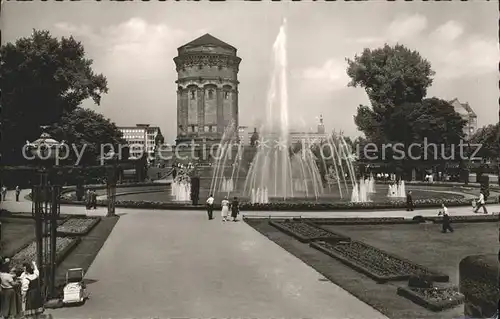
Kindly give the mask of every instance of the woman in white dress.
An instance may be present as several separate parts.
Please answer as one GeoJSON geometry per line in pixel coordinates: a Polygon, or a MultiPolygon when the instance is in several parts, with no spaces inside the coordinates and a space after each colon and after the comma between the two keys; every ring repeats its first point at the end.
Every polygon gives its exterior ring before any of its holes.
{"type": "Polygon", "coordinates": [[[227,221],[227,219],[229,211],[229,202],[227,198],[228,197],[224,197],[224,198],[221,203],[222,208],[221,212],[222,220],[223,222],[227,221]]]}

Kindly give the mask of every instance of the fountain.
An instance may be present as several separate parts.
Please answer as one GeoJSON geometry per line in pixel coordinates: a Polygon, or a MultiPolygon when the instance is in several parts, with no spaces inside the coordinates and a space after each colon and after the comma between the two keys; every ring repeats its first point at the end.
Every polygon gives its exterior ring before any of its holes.
{"type": "Polygon", "coordinates": [[[277,198],[285,200],[292,197],[318,198],[323,192],[322,180],[314,156],[309,147],[303,147],[302,152],[290,155],[288,106],[287,73],[286,20],[284,20],[273,47],[274,68],[272,72],[266,107],[266,120],[260,130],[258,149],[246,178],[244,188],[244,194],[251,194],[260,189],[266,191],[266,198],[256,197],[258,203],[271,198],[277,198]]]}
{"type": "Polygon", "coordinates": [[[171,186],[171,194],[173,197],[175,201],[190,201],[190,197],[191,189],[190,184],[185,182],[173,182],[171,186]]]}
{"type": "Polygon", "coordinates": [[[194,171],[194,167],[190,162],[187,166],[181,165],[178,166],[178,172],[176,177],[171,185],[171,195],[174,201],[190,201],[191,193],[191,187],[190,174],[194,171]]]}
{"type": "Polygon", "coordinates": [[[219,192],[228,193],[237,193],[244,197],[250,198],[252,203],[266,203],[273,199],[286,200],[292,198],[317,199],[325,194],[326,186],[331,193],[333,187],[337,187],[340,194],[340,198],[344,198],[355,187],[359,193],[353,198],[364,201],[368,200],[367,192],[374,192],[374,185],[363,183],[361,198],[358,186],[354,180],[355,172],[352,162],[353,157],[342,134],[331,134],[320,144],[322,153],[326,148],[329,152],[328,156],[315,156],[311,148],[312,138],[306,134],[301,143],[301,151],[292,153],[290,138],[287,80],[287,47],[286,20],[284,20],[273,46],[273,66],[267,100],[265,121],[260,128],[259,135],[252,158],[245,159],[252,163],[245,163],[244,148],[238,141],[237,127],[232,122],[228,125],[223,135],[214,165],[210,188],[210,193],[215,194],[219,192]],[[319,170],[320,166],[327,174],[325,187],[319,170]],[[244,183],[239,183],[239,179],[244,179],[244,183]]]}
{"type": "Polygon", "coordinates": [[[375,187],[371,184],[374,182],[369,179],[360,179],[359,182],[354,184],[351,196],[351,202],[370,202],[369,195],[369,193],[374,193],[370,191],[370,187],[375,187]]]}
{"type": "Polygon", "coordinates": [[[394,198],[401,198],[406,196],[406,192],[404,180],[401,181],[396,183],[388,186],[388,193],[387,197],[394,198]]]}

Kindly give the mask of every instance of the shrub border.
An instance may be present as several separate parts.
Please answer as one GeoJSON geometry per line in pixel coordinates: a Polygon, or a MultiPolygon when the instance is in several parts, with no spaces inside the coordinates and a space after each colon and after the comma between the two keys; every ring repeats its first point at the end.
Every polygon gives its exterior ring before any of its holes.
{"type": "MultiPolygon", "coordinates": [[[[253,204],[246,202],[240,203],[240,209],[246,211],[338,211],[355,210],[353,211],[380,210],[398,210],[406,208],[406,202],[402,201],[394,201],[390,202],[356,203],[343,202],[325,203],[306,202],[300,203],[281,203],[253,204]]],[[[115,207],[123,208],[142,209],[148,209],[183,210],[187,209],[194,210],[205,210],[205,205],[193,205],[189,203],[153,202],[155,201],[124,201],[116,200],[115,207]]],[[[415,209],[438,208],[444,203],[448,207],[462,207],[471,205],[471,200],[463,198],[456,200],[434,200],[430,202],[426,200],[423,202],[415,201],[415,209]]],[[[72,205],[85,205],[85,201],[79,201],[69,200],[61,198],[60,203],[72,205]]],[[[97,206],[103,207],[107,207],[108,200],[97,200],[97,206]]],[[[219,205],[215,205],[214,210],[220,209],[219,205]]]]}
{"type": "Polygon", "coordinates": [[[88,235],[93,229],[101,221],[101,217],[89,217],[75,216],[71,216],[71,217],[64,221],[65,222],[58,226],[61,226],[69,220],[74,219],[92,219],[93,221],[84,231],[80,232],[57,232],[57,235],[63,237],[84,236],[88,235]]]}
{"type": "Polygon", "coordinates": [[[423,307],[432,311],[437,312],[457,306],[463,303],[465,299],[464,295],[459,296],[455,296],[451,301],[447,300],[443,300],[438,302],[434,302],[424,298],[423,296],[417,293],[406,287],[397,287],[397,294],[423,307]]]}
{"type": "MultiPolygon", "coordinates": [[[[312,242],[310,246],[338,260],[352,268],[357,271],[364,274],[373,279],[378,283],[386,283],[390,281],[399,281],[408,280],[410,276],[415,274],[411,274],[392,276],[381,276],[375,273],[363,266],[355,262],[348,259],[340,254],[325,248],[318,243],[312,242]]],[[[361,243],[361,244],[375,249],[391,257],[411,264],[429,272],[430,273],[425,275],[432,280],[438,282],[449,282],[449,276],[432,270],[424,266],[415,263],[409,260],[390,253],[377,248],[362,242],[358,241],[350,241],[353,242],[361,243]]]]}

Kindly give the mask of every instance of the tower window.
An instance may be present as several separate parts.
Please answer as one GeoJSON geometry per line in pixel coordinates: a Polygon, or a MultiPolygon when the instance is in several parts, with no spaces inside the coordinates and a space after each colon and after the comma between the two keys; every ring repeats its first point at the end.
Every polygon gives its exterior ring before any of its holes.
{"type": "Polygon", "coordinates": [[[224,94],[224,99],[228,99],[229,97],[229,92],[225,91],[224,94]]]}
{"type": "Polygon", "coordinates": [[[213,90],[209,90],[208,93],[208,99],[213,99],[213,90]]]}
{"type": "Polygon", "coordinates": [[[194,100],[195,98],[195,92],[193,89],[191,92],[191,99],[194,100]]]}

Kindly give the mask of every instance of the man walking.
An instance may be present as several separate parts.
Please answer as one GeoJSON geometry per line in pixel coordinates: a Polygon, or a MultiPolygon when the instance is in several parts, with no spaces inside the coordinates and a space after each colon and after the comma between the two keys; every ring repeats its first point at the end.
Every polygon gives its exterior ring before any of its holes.
{"type": "Polygon", "coordinates": [[[87,189],[85,198],[86,208],[86,209],[90,209],[91,207],[92,197],[91,190],[89,189],[87,189]]]}
{"type": "Polygon", "coordinates": [[[211,193],[206,201],[207,209],[208,219],[211,220],[213,219],[213,209],[214,199],[212,194],[211,193]]]}
{"type": "Polygon", "coordinates": [[[442,214],[443,215],[442,228],[442,233],[446,233],[448,230],[452,233],[454,232],[453,228],[451,226],[451,220],[449,216],[448,209],[443,203],[442,205],[443,211],[441,212],[439,212],[438,216],[442,214]]]}
{"type": "Polygon", "coordinates": [[[16,202],[19,202],[19,198],[21,190],[19,186],[16,186],[15,190],[16,202]]]}
{"type": "Polygon", "coordinates": [[[97,194],[95,190],[92,190],[91,193],[91,209],[94,209],[94,211],[97,207],[97,194]]]}
{"type": "Polygon", "coordinates": [[[3,187],[2,185],[1,192],[2,201],[5,201],[6,199],[7,189],[5,185],[3,187]]]}
{"type": "Polygon", "coordinates": [[[488,214],[486,207],[485,203],[486,201],[485,197],[482,190],[479,197],[479,200],[477,201],[476,208],[474,211],[474,213],[478,213],[479,208],[483,207],[483,212],[484,214],[488,214]]]}
{"type": "Polygon", "coordinates": [[[408,191],[406,197],[407,209],[405,210],[409,211],[413,211],[413,207],[412,192],[410,191],[408,191]]]}

